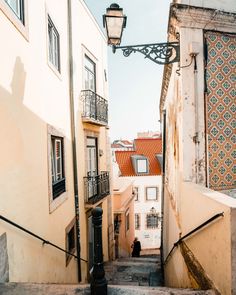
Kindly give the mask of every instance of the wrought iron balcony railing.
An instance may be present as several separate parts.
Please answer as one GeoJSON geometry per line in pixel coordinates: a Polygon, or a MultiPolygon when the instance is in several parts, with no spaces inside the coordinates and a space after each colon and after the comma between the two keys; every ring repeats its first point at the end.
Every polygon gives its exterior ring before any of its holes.
{"type": "Polygon", "coordinates": [[[105,197],[110,194],[109,174],[109,172],[104,171],[99,174],[100,175],[84,177],[85,195],[85,203],[90,204],[94,204],[96,203],[105,197]]]}
{"type": "Polygon", "coordinates": [[[83,121],[93,123],[98,125],[105,126],[108,124],[108,105],[107,100],[103,98],[94,92],[90,90],[85,90],[81,91],[81,98],[83,102],[83,114],[82,112],[83,121]]]}

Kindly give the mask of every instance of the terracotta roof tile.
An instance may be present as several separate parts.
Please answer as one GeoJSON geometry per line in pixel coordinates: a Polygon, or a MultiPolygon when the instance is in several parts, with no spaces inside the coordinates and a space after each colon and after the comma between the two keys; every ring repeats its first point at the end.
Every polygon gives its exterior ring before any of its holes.
{"type": "Polygon", "coordinates": [[[119,166],[121,173],[122,176],[134,176],[136,175],[132,165],[131,156],[134,155],[143,155],[148,158],[149,162],[149,172],[151,172],[147,175],[160,175],[161,173],[161,168],[159,163],[156,157],[156,154],[161,154],[162,152],[162,142],[161,138],[139,138],[134,140],[134,150],[132,151],[117,151],[115,152],[116,158],[116,160],[119,166]]]}

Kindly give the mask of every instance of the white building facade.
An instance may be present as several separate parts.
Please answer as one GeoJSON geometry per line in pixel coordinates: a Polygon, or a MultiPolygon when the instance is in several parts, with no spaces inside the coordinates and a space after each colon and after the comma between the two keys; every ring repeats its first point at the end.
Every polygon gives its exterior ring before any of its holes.
{"type": "Polygon", "coordinates": [[[134,200],[135,228],[135,237],[137,237],[141,243],[142,249],[151,249],[160,248],[161,242],[161,200],[162,176],[135,176],[128,178],[133,181],[134,200]]]}
{"type": "Polygon", "coordinates": [[[127,151],[115,151],[116,160],[115,167],[119,166],[119,177],[133,181],[134,205],[134,213],[135,235],[140,240],[142,249],[151,249],[160,248],[161,244],[161,218],[162,214],[161,201],[162,184],[161,167],[158,157],[161,153],[162,146],[161,145],[162,141],[161,138],[138,138],[134,140],[134,146],[133,150],[127,151]]]}

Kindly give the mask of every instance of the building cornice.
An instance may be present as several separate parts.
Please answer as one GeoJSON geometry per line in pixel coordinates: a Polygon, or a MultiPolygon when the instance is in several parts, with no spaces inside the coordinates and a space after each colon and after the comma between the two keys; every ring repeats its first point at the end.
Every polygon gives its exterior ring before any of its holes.
{"type": "Polygon", "coordinates": [[[195,28],[206,30],[214,30],[228,32],[236,32],[236,13],[223,11],[216,9],[192,6],[181,4],[172,4],[170,10],[169,21],[168,32],[171,33],[173,25],[178,27],[182,27],[195,28]]]}

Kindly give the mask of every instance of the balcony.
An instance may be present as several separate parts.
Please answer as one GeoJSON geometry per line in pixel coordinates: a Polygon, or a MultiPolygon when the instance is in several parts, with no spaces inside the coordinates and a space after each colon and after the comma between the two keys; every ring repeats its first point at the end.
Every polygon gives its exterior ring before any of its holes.
{"type": "Polygon", "coordinates": [[[110,194],[109,176],[109,172],[104,171],[99,174],[100,175],[84,177],[85,197],[85,203],[88,204],[92,205],[103,199],[105,197],[110,194]]]}
{"type": "Polygon", "coordinates": [[[81,98],[83,102],[83,111],[82,116],[83,122],[91,123],[97,125],[102,126],[106,126],[108,123],[108,105],[107,100],[98,95],[94,92],[90,90],[84,90],[82,91],[81,92],[81,98]]]}

